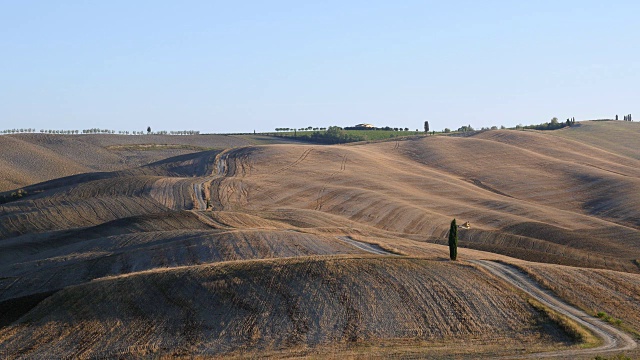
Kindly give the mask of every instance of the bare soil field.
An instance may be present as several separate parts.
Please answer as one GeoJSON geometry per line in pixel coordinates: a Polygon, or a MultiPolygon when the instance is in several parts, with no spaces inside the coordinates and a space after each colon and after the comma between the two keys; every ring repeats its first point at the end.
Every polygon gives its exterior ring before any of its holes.
{"type": "Polygon", "coordinates": [[[2,155],[0,166],[4,174],[0,179],[0,192],[9,190],[60,177],[93,171],[116,171],[144,165],[175,156],[211,149],[221,149],[263,143],[269,140],[278,143],[278,139],[267,137],[254,139],[237,136],[215,135],[193,135],[185,136],[151,135],[133,136],[101,134],[73,135],[30,134],[0,136],[0,151],[2,155]]]}
{"type": "Polygon", "coordinates": [[[629,157],[636,159],[640,159],[640,149],[637,145],[637,137],[639,122],[609,121],[590,121],[576,124],[576,126],[564,129],[553,133],[564,138],[580,141],[613,153],[629,157]]]}
{"type": "Polygon", "coordinates": [[[252,145],[265,139],[249,137],[170,136],[174,143],[148,136],[2,136],[2,181],[8,192],[23,188],[28,194],[0,205],[0,355],[19,358],[148,356],[273,357],[410,356],[444,358],[470,358],[522,355],[584,348],[585,343],[568,332],[552,313],[531,304],[529,296],[508,282],[466,260],[496,260],[519,266],[536,282],[574,306],[610,322],[632,335],[640,331],[640,161],[632,153],[640,134],[640,126],[622,125],[636,137],[619,137],[616,124],[584,123],[559,131],[487,131],[464,137],[429,137],[396,141],[329,146],[293,143],[252,145]],[[471,229],[459,229],[459,262],[450,263],[446,246],[449,223],[454,216],[459,223],[470,221],[471,229]],[[598,127],[599,143],[579,134],[592,126],[598,127]]]}
{"type": "Polygon", "coordinates": [[[300,257],[293,259],[228,263],[142,272],[132,275],[107,278],[59,291],[11,326],[0,331],[3,351],[12,355],[25,348],[23,356],[88,357],[190,354],[218,356],[288,349],[294,349],[311,353],[328,344],[349,344],[353,347],[401,338],[408,339],[415,345],[426,341],[447,342],[460,338],[478,344],[475,351],[482,352],[482,344],[499,343],[540,350],[571,344],[570,339],[549,327],[535,309],[517,294],[505,289],[471,266],[419,259],[398,259],[391,262],[384,258],[366,257],[310,258],[300,257]]]}
{"type": "Polygon", "coordinates": [[[229,167],[224,178],[212,185],[210,197],[216,210],[248,209],[261,212],[275,207],[312,210],[339,216],[354,222],[439,243],[444,241],[451,217],[473,223],[472,229],[461,232],[465,246],[498,252],[525,259],[533,259],[565,264],[638,272],[639,268],[633,261],[640,257],[640,162],[593,148],[585,155],[586,150],[577,146],[575,151],[567,150],[556,137],[537,133],[506,131],[494,131],[467,138],[451,138],[437,137],[396,143],[392,142],[361,145],[325,147],[311,146],[278,146],[241,148],[228,152],[229,167]],[[516,146],[505,142],[504,138],[516,136],[522,144],[516,146]],[[543,150],[535,152],[533,144],[541,143],[543,150]],[[569,153],[551,157],[552,151],[569,153]]]}

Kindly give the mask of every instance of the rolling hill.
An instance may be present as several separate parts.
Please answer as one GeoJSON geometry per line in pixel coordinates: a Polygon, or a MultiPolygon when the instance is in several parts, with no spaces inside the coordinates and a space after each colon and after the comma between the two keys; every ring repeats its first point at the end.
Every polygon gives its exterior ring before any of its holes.
{"type": "Polygon", "coordinates": [[[285,144],[258,145],[203,136],[181,137],[169,146],[163,137],[71,136],[0,136],[4,190],[25,189],[29,195],[0,206],[0,353],[23,357],[212,356],[359,356],[363,354],[480,357],[580,348],[580,341],[530,302],[530,296],[467,260],[488,259],[513,264],[571,304],[592,314],[603,310],[624,321],[627,331],[640,333],[640,175],[640,160],[634,155],[640,130],[638,123],[590,123],[550,132],[500,130],[481,132],[465,137],[426,137],[407,140],[332,146],[285,144]],[[471,222],[471,229],[459,229],[461,262],[448,262],[447,233],[451,219],[471,222]],[[605,299],[618,298],[619,307],[605,299]],[[580,289],[576,294],[562,289],[580,289]]]}
{"type": "Polygon", "coordinates": [[[40,134],[17,134],[13,135],[0,136],[0,151],[2,155],[0,166],[4,174],[0,179],[0,192],[66,176],[89,172],[116,171],[144,165],[176,156],[212,149],[220,149],[257,144],[284,143],[300,143],[286,139],[261,136],[195,135],[184,136],[154,135],[133,136],[102,134],[70,135],[40,134]]]}

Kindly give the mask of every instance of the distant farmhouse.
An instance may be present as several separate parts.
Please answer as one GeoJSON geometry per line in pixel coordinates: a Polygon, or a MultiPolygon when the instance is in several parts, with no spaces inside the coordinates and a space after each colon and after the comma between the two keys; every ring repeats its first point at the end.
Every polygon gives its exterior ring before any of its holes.
{"type": "Polygon", "coordinates": [[[358,124],[354,126],[357,129],[375,129],[375,126],[371,124],[363,123],[362,124],[358,124]]]}

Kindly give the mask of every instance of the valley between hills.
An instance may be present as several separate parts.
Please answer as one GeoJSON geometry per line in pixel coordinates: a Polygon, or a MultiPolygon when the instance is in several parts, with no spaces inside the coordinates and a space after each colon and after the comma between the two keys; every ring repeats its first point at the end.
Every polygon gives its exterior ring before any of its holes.
{"type": "Polygon", "coordinates": [[[351,358],[537,358],[544,357],[593,359],[596,355],[640,357],[640,138],[640,123],[590,120],[554,131],[491,130],[459,136],[426,136],[339,145],[318,145],[257,136],[195,135],[191,136],[57,135],[29,134],[0,136],[0,195],[9,200],[0,204],[0,356],[10,358],[351,358]],[[472,224],[459,230],[458,261],[450,261],[447,236],[451,219],[472,224]],[[26,195],[12,199],[11,195],[19,190],[26,195]]]}

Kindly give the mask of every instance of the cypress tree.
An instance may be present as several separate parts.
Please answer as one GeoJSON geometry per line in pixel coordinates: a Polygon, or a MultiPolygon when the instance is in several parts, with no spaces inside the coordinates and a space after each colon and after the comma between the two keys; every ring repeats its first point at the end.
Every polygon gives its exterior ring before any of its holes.
{"type": "Polygon", "coordinates": [[[457,233],[457,227],[455,218],[454,218],[451,223],[449,234],[449,242],[448,242],[450,253],[450,259],[454,262],[457,258],[457,244],[458,240],[457,233]]]}

